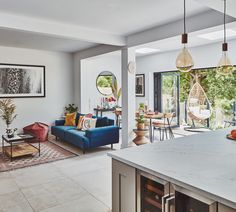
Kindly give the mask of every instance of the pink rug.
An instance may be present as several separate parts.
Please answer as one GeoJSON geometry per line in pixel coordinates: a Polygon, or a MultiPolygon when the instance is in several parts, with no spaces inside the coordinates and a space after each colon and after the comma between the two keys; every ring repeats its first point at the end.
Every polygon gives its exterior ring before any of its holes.
{"type": "MultiPolygon", "coordinates": [[[[75,154],[53,143],[48,141],[49,142],[45,142],[41,143],[41,155],[35,154],[33,155],[16,158],[11,161],[10,158],[2,153],[2,148],[0,148],[0,172],[12,170],[27,167],[46,163],[78,156],[78,155],[75,154]]],[[[35,144],[36,146],[39,144],[35,144]]]]}

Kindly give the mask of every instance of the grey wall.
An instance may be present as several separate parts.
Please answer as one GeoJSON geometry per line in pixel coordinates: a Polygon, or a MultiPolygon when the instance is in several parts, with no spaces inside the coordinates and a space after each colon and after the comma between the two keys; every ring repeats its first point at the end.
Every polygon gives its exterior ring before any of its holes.
{"type": "MultiPolygon", "coordinates": [[[[73,61],[72,55],[68,54],[45,51],[34,50],[30,49],[25,49],[5,47],[0,47],[0,63],[26,64],[31,65],[46,65],[46,98],[20,98],[14,99],[17,107],[17,119],[13,122],[13,126],[20,130],[23,126],[39,121],[51,124],[53,123],[55,119],[60,118],[63,112],[65,105],[69,103],[73,102],[73,61]]],[[[3,133],[5,129],[5,124],[0,118],[0,133],[3,133]]]]}

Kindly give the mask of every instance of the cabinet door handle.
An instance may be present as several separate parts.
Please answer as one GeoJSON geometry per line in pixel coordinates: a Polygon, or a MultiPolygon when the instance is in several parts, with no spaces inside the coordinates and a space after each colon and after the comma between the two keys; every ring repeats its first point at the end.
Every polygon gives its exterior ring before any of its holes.
{"type": "Polygon", "coordinates": [[[162,212],[165,212],[166,199],[170,197],[170,194],[168,194],[162,197],[162,212]]]}
{"type": "Polygon", "coordinates": [[[166,204],[167,208],[166,206],[167,210],[166,212],[172,212],[171,209],[171,205],[174,206],[175,204],[174,199],[175,201],[175,195],[171,195],[167,200],[166,198],[166,204]]]}

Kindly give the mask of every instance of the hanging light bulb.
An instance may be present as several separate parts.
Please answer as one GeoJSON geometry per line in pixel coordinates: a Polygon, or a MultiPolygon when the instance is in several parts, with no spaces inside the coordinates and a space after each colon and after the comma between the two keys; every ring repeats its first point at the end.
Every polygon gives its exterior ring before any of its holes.
{"type": "Polygon", "coordinates": [[[226,32],[226,0],[224,0],[224,43],[222,45],[222,55],[220,60],[218,64],[217,72],[222,75],[227,75],[232,74],[234,68],[228,56],[228,44],[226,40],[227,37],[226,32]]]}
{"type": "Polygon", "coordinates": [[[176,66],[179,71],[184,72],[189,72],[193,68],[194,64],[192,57],[187,48],[188,38],[188,34],[186,32],[186,0],[184,0],[184,34],[182,34],[182,43],[184,46],[183,48],[177,57],[176,62],[176,66]]]}

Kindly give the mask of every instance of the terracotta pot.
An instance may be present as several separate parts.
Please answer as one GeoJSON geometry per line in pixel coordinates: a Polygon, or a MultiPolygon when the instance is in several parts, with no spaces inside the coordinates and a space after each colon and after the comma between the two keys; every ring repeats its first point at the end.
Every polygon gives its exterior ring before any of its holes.
{"type": "Polygon", "coordinates": [[[145,123],[137,123],[137,129],[141,130],[145,129],[145,123]]]}

